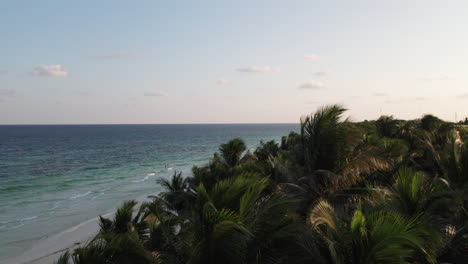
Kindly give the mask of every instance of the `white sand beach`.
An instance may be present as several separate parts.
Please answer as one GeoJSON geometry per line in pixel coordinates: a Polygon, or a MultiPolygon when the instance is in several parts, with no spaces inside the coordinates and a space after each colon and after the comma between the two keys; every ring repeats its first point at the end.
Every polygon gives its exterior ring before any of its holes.
{"type": "MultiPolygon", "coordinates": [[[[54,263],[61,254],[68,250],[72,251],[90,239],[97,233],[99,226],[98,222],[99,218],[97,217],[86,221],[52,236],[46,237],[40,240],[31,248],[19,256],[3,261],[2,264],[24,264],[28,263],[37,264],[49,264],[54,263]]],[[[107,213],[104,217],[112,216],[113,213],[107,213]]]]}

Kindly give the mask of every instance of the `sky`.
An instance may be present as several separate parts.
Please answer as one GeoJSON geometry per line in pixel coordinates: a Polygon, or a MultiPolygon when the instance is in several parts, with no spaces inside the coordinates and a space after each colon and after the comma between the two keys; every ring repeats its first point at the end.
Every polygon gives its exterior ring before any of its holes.
{"type": "Polygon", "coordinates": [[[340,103],[350,110],[345,115],[356,121],[371,119],[390,114],[402,119],[420,118],[424,114],[431,113],[451,122],[468,116],[468,1],[414,0],[330,0],[324,1],[300,0],[172,1],[138,1],[102,0],[98,1],[0,0],[0,124],[115,124],[172,123],[296,123],[302,115],[310,114],[322,105],[340,103]]]}

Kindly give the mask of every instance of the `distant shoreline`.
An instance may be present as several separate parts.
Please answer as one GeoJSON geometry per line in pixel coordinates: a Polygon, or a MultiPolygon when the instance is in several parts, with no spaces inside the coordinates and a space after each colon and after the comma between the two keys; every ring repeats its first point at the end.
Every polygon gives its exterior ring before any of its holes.
{"type": "Polygon", "coordinates": [[[190,126],[205,125],[209,126],[214,125],[297,125],[297,123],[151,123],[133,124],[111,123],[102,124],[100,123],[95,123],[87,124],[82,124],[0,124],[0,127],[5,126],[61,126],[136,126],[159,125],[163,126],[180,125],[185,125],[190,126]]]}

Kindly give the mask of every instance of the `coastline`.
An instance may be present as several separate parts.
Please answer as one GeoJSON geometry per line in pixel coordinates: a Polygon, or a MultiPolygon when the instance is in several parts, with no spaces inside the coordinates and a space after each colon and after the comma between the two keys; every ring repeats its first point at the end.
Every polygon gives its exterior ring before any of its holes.
{"type": "MultiPolygon", "coordinates": [[[[19,256],[4,260],[0,263],[5,264],[24,264],[28,263],[35,264],[49,264],[54,263],[61,254],[68,250],[72,251],[74,249],[84,244],[94,236],[99,231],[99,217],[95,217],[63,231],[57,234],[42,238],[38,241],[29,249],[19,256]]],[[[113,212],[102,215],[102,216],[107,217],[112,216],[113,212]]]]}
{"type": "MultiPolygon", "coordinates": [[[[43,238],[39,240],[30,248],[20,255],[12,258],[0,261],[0,264],[51,264],[58,259],[59,256],[68,250],[72,253],[74,249],[85,244],[96,235],[99,230],[99,216],[92,218],[64,230],[60,232],[43,238]]],[[[137,201],[139,206],[148,199],[148,195],[142,195],[132,200],[137,201]]],[[[99,215],[106,218],[112,218],[117,208],[116,207],[104,214],[99,215]]]]}

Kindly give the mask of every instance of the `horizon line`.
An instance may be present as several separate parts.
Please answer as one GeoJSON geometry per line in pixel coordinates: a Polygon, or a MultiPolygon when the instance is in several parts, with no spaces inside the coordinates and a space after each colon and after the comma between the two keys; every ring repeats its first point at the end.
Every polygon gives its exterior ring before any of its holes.
{"type": "Polygon", "coordinates": [[[19,124],[0,124],[0,126],[73,126],[100,125],[266,125],[283,124],[287,125],[294,124],[300,124],[299,122],[295,123],[280,122],[276,123],[256,123],[252,122],[250,123],[63,123],[43,124],[39,123],[19,124]]]}

